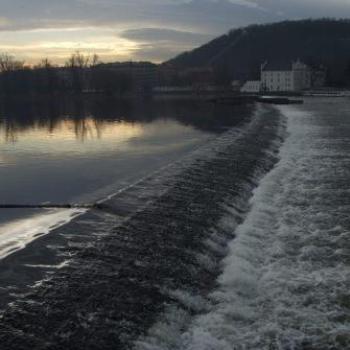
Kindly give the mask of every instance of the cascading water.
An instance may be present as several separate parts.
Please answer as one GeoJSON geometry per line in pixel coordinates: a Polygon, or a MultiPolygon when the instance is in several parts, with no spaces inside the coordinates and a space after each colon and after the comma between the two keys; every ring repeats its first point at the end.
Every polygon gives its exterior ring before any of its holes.
{"type": "Polygon", "coordinates": [[[73,254],[70,261],[46,280],[34,286],[29,294],[20,296],[3,314],[0,320],[0,342],[3,349],[67,349],[204,350],[340,350],[350,348],[350,238],[350,185],[350,110],[346,100],[308,100],[304,106],[282,106],[278,110],[260,107],[251,121],[222,135],[181,162],[181,170],[175,162],[156,176],[140,183],[118,197],[111,197],[105,202],[108,213],[88,212],[70,224],[68,231],[69,248],[61,248],[63,255],[73,254]],[[285,121],[287,121],[287,135],[285,139],[285,121]]]}
{"type": "Polygon", "coordinates": [[[158,326],[171,320],[168,331],[173,332],[172,325],[180,331],[189,324],[193,316],[208,309],[206,296],[217,287],[216,279],[220,273],[220,262],[227,253],[227,244],[235,235],[232,224],[238,225],[244,218],[248,209],[248,200],[261,177],[269,171],[277,161],[276,154],[281,143],[284,126],[283,119],[278,112],[261,106],[249,122],[225,133],[181,162],[181,172],[175,163],[153,179],[149,179],[130,190],[130,199],[126,193],[121,197],[111,198],[105,203],[109,213],[89,212],[67,226],[62,235],[68,239],[68,248],[61,247],[62,254],[71,255],[69,262],[47,279],[33,288],[29,294],[19,296],[16,302],[4,312],[0,320],[0,341],[4,348],[27,349],[31,348],[50,349],[125,349],[134,346],[140,347],[159,342],[170,345],[171,339],[157,332],[158,326]]]}
{"type": "Polygon", "coordinates": [[[251,201],[251,209],[245,221],[237,228],[233,219],[232,230],[238,236],[231,243],[216,290],[210,295],[208,309],[193,320],[187,330],[183,332],[177,348],[189,350],[242,350],[255,349],[304,350],[350,349],[350,235],[350,187],[349,183],[350,169],[350,111],[346,102],[334,104],[321,101],[309,101],[305,107],[281,107],[280,112],[288,118],[288,137],[280,152],[280,162],[262,181],[256,190],[251,201]]]}

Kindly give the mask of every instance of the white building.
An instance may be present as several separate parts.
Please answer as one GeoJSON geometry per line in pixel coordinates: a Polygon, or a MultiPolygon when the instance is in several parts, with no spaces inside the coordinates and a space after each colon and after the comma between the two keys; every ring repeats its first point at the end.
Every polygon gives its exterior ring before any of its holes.
{"type": "Polygon", "coordinates": [[[258,93],[261,91],[261,87],[262,87],[261,81],[257,80],[253,80],[255,81],[248,81],[241,87],[240,91],[243,93],[258,93]]]}
{"type": "Polygon", "coordinates": [[[262,90],[265,91],[277,92],[300,91],[311,88],[312,84],[312,70],[305,64],[299,60],[286,65],[282,64],[274,64],[266,62],[261,67],[261,82],[262,90]]]}

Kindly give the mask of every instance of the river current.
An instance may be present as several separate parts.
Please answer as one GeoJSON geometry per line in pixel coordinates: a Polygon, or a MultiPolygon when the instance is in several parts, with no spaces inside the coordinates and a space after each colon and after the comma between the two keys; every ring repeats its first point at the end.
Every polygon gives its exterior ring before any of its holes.
{"type": "MultiPolygon", "coordinates": [[[[4,349],[52,349],[221,350],[325,350],[350,349],[350,221],[349,217],[350,199],[350,102],[346,99],[308,99],[303,106],[258,107],[253,115],[238,126],[228,130],[184,158],[137,184],[120,196],[111,196],[104,204],[104,210],[88,212],[50,234],[35,241],[30,248],[58,252],[59,267],[24,293],[15,293],[13,302],[2,314],[0,321],[0,340],[4,349]]],[[[25,251],[16,258],[29,265],[25,251]]]]}
{"type": "MultiPolygon", "coordinates": [[[[278,164],[260,183],[250,201],[251,209],[243,223],[237,227],[233,219],[232,229],[237,236],[229,245],[229,252],[223,262],[223,270],[218,280],[218,287],[210,294],[208,307],[209,311],[195,317],[190,326],[180,337],[178,348],[195,350],[212,349],[230,350],[235,349],[278,349],[282,350],[313,349],[350,349],[350,223],[349,213],[350,205],[350,103],[345,100],[327,100],[309,100],[304,107],[282,107],[278,109],[287,120],[287,137],[280,151],[278,164]]],[[[167,348],[162,344],[159,349],[167,348]]],[[[230,221],[230,215],[224,221],[230,221]]]]}
{"type": "Polygon", "coordinates": [[[222,274],[217,278],[218,285],[206,301],[205,311],[194,317],[183,332],[180,327],[174,327],[178,333],[171,332],[162,324],[145,340],[140,343],[138,349],[232,350],[263,349],[295,350],[302,349],[350,349],[350,223],[350,104],[348,100],[321,100],[309,99],[303,107],[286,106],[277,108],[287,122],[287,136],[279,154],[279,161],[273,170],[261,180],[250,201],[250,211],[242,224],[237,227],[235,217],[230,215],[224,216],[225,230],[232,223],[232,231],[237,236],[229,245],[229,251],[222,264],[222,274]],[[173,339],[163,341],[164,336],[173,339]]]}

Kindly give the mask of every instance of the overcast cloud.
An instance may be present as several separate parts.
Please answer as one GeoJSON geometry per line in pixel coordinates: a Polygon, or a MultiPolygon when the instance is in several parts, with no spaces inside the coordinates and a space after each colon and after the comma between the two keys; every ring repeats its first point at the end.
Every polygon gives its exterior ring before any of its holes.
{"type": "Polygon", "coordinates": [[[315,17],[350,17],[350,0],[176,0],[10,0],[0,0],[0,50],[11,52],[33,63],[42,56],[47,56],[61,63],[71,51],[97,52],[104,60],[143,59],[162,61],[184,51],[200,45],[232,28],[254,23],[262,23],[282,20],[315,17]]]}

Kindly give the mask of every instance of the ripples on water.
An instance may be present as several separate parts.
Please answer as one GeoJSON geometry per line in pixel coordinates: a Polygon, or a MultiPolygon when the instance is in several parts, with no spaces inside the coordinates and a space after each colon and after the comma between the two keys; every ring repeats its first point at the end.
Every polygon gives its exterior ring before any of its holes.
{"type": "MultiPolygon", "coordinates": [[[[200,150],[177,176],[165,184],[160,194],[123,224],[111,230],[115,219],[91,213],[68,229],[71,248],[59,249],[67,254],[73,250],[75,255],[71,263],[7,310],[0,324],[1,344],[20,344],[24,350],[30,347],[24,343],[29,339],[33,347],[72,349],[115,348],[134,348],[138,350],[272,350],[341,350],[350,348],[350,236],[350,186],[350,110],[348,100],[308,100],[304,106],[280,107],[279,114],[260,108],[252,120],[236,130],[229,131],[200,150]],[[260,182],[248,206],[247,201],[258,181],[276,162],[276,150],[280,146],[284,120],[287,124],[288,134],[280,151],[278,164],[260,182]],[[74,237],[76,229],[84,228],[85,237],[74,237]],[[87,232],[94,232],[95,237],[90,237],[87,232]]],[[[112,198],[109,203],[110,207],[120,210],[120,202],[112,198]]],[[[147,187],[141,184],[140,189],[147,192],[147,187]]],[[[158,183],[154,178],[151,187],[158,183]]],[[[137,190],[131,197],[137,197],[137,190]]]]}
{"type": "MultiPolygon", "coordinates": [[[[124,101],[117,100],[103,96],[99,97],[89,96],[85,98],[61,96],[46,99],[21,99],[0,101],[0,204],[83,203],[92,203],[128,186],[143,177],[180,158],[237,123],[249,113],[249,108],[233,108],[195,101],[124,101]]],[[[23,247],[39,234],[50,232],[50,227],[60,223],[65,223],[80,211],[52,211],[1,209],[0,214],[0,258],[23,247]]]]}
{"type": "Polygon", "coordinates": [[[350,349],[350,343],[350,182],[350,110],[348,101],[331,102],[326,101],[308,101],[304,108],[284,107],[279,109],[288,119],[288,137],[280,153],[280,161],[273,171],[265,177],[257,189],[251,202],[252,208],[244,223],[236,229],[237,238],[230,244],[230,253],[224,261],[224,271],[218,280],[219,288],[210,296],[211,311],[195,319],[190,328],[183,336],[181,349],[201,350],[206,349],[228,350],[237,349],[279,349],[284,350],[315,349],[350,349]]]}
{"type": "MultiPolygon", "coordinates": [[[[106,204],[107,211],[89,212],[52,234],[34,242],[30,247],[39,253],[40,265],[45,265],[43,251],[46,257],[59,253],[59,257],[66,257],[70,262],[49,276],[47,280],[31,289],[27,295],[18,292],[16,301],[3,314],[0,324],[0,337],[3,346],[18,345],[22,349],[34,348],[57,349],[127,349],[149,329],[154,329],[153,335],[161,333],[157,330],[163,319],[173,314],[172,310],[179,311],[183,320],[189,320],[193,314],[206,309],[205,295],[216,286],[215,279],[219,271],[218,263],[226,252],[225,246],[235,233],[224,229],[225,223],[220,221],[224,213],[231,213],[239,224],[247,208],[246,202],[256,184],[256,180],[268,171],[276,161],[276,150],[280,143],[279,132],[282,128],[279,115],[268,108],[260,110],[235,128],[206,144],[155,176],[140,183],[122,196],[110,199],[106,204]],[[118,218],[124,214],[126,219],[118,222],[118,218]]],[[[24,249],[17,257],[25,266],[32,266],[24,249]]],[[[174,333],[172,327],[168,327],[169,335],[174,333]]],[[[7,261],[16,261],[14,255],[7,261]]],[[[185,322],[178,329],[183,329],[185,322]]]]}
{"type": "Polygon", "coordinates": [[[56,98],[51,99],[31,100],[0,101],[0,176],[1,182],[0,193],[1,203],[61,202],[73,201],[80,202],[90,198],[94,200],[107,194],[120,183],[135,179],[173,160],[233,125],[237,124],[238,112],[228,108],[190,101],[173,102],[169,101],[118,101],[106,98],[56,98]]]}

